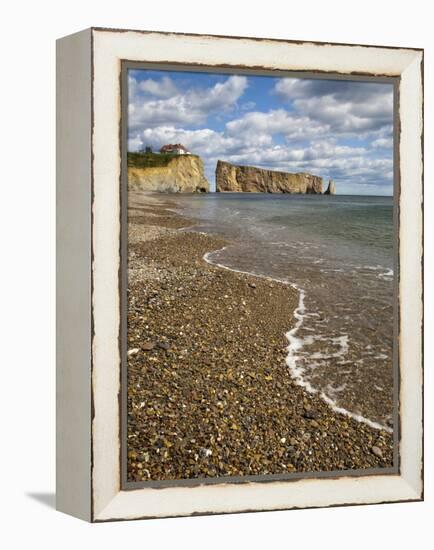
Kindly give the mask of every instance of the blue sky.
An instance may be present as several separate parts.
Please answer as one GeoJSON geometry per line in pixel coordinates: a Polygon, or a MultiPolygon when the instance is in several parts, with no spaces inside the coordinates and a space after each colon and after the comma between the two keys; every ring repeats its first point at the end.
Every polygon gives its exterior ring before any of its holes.
{"type": "Polygon", "coordinates": [[[150,146],[155,150],[168,143],[181,143],[203,159],[207,178],[213,190],[215,166],[218,159],[276,170],[295,172],[307,172],[324,177],[325,182],[334,178],[339,194],[391,195],[393,191],[393,88],[391,84],[369,82],[200,73],[176,71],[130,70],[128,81],[129,97],[128,120],[128,151],[138,151],[150,146]]]}

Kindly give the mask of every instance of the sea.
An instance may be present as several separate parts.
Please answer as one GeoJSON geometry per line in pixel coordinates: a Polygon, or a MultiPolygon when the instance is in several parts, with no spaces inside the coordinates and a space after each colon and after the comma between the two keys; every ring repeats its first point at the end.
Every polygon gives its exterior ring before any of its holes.
{"type": "Polygon", "coordinates": [[[205,256],[205,260],[220,267],[274,279],[294,288],[299,296],[298,307],[288,322],[288,353],[287,357],[288,375],[309,392],[317,393],[334,409],[378,429],[393,430],[393,406],[396,377],[394,368],[395,292],[395,251],[394,210],[392,197],[368,196],[210,193],[193,195],[171,195],[177,211],[200,222],[192,228],[184,229],[204,232],[225,237],[229,244],[220,250],[211,250],[205,256]]]}

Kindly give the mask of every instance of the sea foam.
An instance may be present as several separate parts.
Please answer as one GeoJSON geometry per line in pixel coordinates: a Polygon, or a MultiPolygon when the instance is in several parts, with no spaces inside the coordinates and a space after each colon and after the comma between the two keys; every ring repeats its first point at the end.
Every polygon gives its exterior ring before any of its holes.
{"type": "MultiPolygon", "coordinates": [[[[323,391],[316,389],[305,376],[305,370],[301,365],[299,360],[300,356],[300,352],[306,344],[308,339],[312,341],[314,337],[310,336],[303,338],[296,336],[308,315],[315,315],[306,313],[305,300],[306,293],[300,286],[285,279],[281,279],[254,273],[237,269],[212,260],[212,256],[222,252],[230,247],[226,245],[220,249],[205,253],[203,257],[204,261],[211,265],[230,271],[264,279],[288,285],[297,291],[299,295],[298,305],[294,312],[294,316],[296,320],[294,327],[285,334],[288,342],[286,362],[291,376],[297,385],[301,386],[309,393],[316,394],[331,407],[331,409],[337,413],[342,414],[368,426],[375,429],[382,430],[392,433],[392,429],[386,426],[337,405],[335,401],[323,391]]],[[[348,335],[337,336],[331,340],[341,345],[341,349],[335,354],[340,356],[345,355],[348,349],[348,335]]]]}

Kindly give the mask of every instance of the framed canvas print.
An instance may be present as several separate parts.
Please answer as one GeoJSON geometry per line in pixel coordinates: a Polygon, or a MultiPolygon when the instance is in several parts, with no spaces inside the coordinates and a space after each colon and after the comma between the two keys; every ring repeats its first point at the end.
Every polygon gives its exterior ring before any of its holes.
{"type": "Polygon", "coordinates": [[[423,496],[422,235],[423,195],[423,50],[417,49],[119,30],[94,28],[60,39],[57,45],[57,505],[59,510],[92,522],[421,500],[423,496]]]}

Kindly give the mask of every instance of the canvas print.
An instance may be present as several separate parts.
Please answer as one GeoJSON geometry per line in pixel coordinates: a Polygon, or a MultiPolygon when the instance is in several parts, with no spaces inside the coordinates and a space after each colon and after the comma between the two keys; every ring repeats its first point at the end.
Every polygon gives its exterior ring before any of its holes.
{"type": "Polygon", "coordinates": [[[395,303],[394,154],[394,86],[386,81],[201,72],[129,68],[127,81],[126,144],[127,225],[126,322],[127,329],[126,480],[144,483],[185,480],[267,479],[312,473],[361,472],[396,467],[394,443],[397,428],[395,327],[397,315],[395,303]]]}

